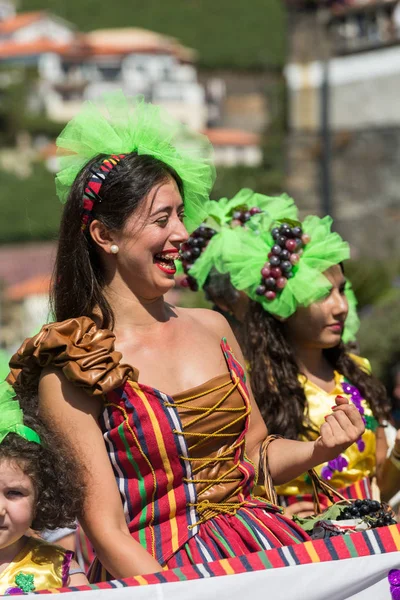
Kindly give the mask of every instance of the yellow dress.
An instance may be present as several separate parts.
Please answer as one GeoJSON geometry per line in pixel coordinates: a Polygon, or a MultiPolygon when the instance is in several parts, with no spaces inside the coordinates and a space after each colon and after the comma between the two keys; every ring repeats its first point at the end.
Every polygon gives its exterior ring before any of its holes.
{"type": "MultiPolygon", "coordinates": [[[[353,497],[364,497],[369,494],[365,487],[365,483],[375,471],[376,453],[376,438],[373,425],[369,429],[369,423],[376,424],[371,410],[366,400],[362,399],[361,404],[364,410],[364,416],[367,422],[367,427],[362,437],[361,451],[357,443],[352,444],[341,456],[343,460],[343,464],[348,463],[341,471],[333,470],[330,474],[329,482],[334,488],[341,490],[351,487],[353,497]]],[[[351,399],[351,394],[345,393],[342,386],[347,383],[344,376],[335,371],[334,375],[335,387],[330,393],[326,392],[302,375],[299,375],[299,379],[304,388],[308,406],[310,419],[318,430],[325,421],[324,416],[331,413],[331,407],[335,405],[335,399],[337,395],[342,395],[351,399]]],[[[307,474],[304,474],[288,483],[277,487],[277,493],[281,496],[296,496],[296,501],[313,492],[307,474]]],[[[352,359],[366,372],[370,372],[369,360],[351,354],[352,359]]],[[[319,475],[326,473],[327,462],[315,468],[319,475]]]]}
{"type": "Polygon", "coordinates": [[[35,538],[28,538],[24,546],[5,570],[0,573],[0,595],[12,595],[16,594],[19,588],[19,593],[24,592],[28,593],[36,591],[62,587],[68,584],[69,572],[69,568],[73,553],[58,546],[50,544],[35,538]]]}

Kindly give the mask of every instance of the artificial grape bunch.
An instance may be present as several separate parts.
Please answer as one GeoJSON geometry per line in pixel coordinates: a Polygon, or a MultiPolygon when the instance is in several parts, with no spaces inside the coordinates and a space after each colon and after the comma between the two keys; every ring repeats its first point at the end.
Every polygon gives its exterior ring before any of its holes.
{"type": "Polygon", "coordinates": [[[256,207],[249,208],[245,205],[244,207],[238,208],[232,213],[232,219],[230,223],[232,227],[243,226],[250,220],[253,215],[259,214],[263,212],[260,208],[256,207]]]}
{"type": "Polygon", "coordinates": [[[358,499],[346,506],[336,520],[361,519],[365,520],[369,526],[373,528],[386,526],[398,523],[393,517],[393,513],[387,505],[377,502],[379,501],[368,499],[358,499]]]}
{"type": "Polygon", "coordinates": [[[261,271],[262,278],[261,283],[256,290],[256,295],[263,296],[269,301],[274,300],[279,292],[283,290],[286,285],[288,280],[293,276],[293,267],[298,263],[303,252],[303,247],[310,242],[310,236],[302,231],[302,229],[299,225],[292,226],[287,223],[283,224],[273,229],[271,233],[275,243],[268,255],[268,260],[264,265],[261,271]]]}
{"type": "Polygon", "coordinates": [[[195,230],[184,244],[183,243],[180,249],[180,255],[184,271],[187,276],[180,282],[183,287],[188,287],[193,291],[198,291],[198,286],[196,280],[188,274],[189,271],[192,267],[195,261],[201,254],[208,244],[210,240],[217,232],[213,229],[203,225],[195,230]]]}

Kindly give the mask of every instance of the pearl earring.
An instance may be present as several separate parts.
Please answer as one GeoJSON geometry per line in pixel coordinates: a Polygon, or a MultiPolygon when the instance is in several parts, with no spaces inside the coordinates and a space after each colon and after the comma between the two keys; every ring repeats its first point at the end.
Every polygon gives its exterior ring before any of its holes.
{"type": "Polygon", "coordinates": [[[119,252],[119,246],[115,244],[112,244],[110,248],[111,253],[116,254],[119,252]]]}

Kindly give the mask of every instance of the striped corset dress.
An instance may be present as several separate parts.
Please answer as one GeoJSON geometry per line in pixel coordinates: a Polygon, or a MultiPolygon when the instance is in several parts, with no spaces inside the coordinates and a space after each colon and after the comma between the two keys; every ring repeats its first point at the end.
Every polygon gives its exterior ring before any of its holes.
{"type": "MultiPolygon", "coordinates": [[[[138,382],[138,373],[130,367],[119,364],[120,355],[114,351],[114,334],[106,330],[99,330],[90,319],[80,318],[52,325],[58,327],[57,336],[54,331],[41,339],[31,338],[12,359],[11,380],[21,379],[21,367],[28,362],[30,367],[28,376],[32,376],[41,345],[47,361],[62,368],[65,375],[90,393],[101,393],[104,398],[104,409],[99,422],[119,490],[130,533],[165,569],[212,561],[303,542],[309,538],[302,529],[281,514],[281,509],[252,494],[257,471],[245,453],[245,436],[249,426],[250,404],[243,369],[233,355],[226,341],[221,340],[221,349],[226,361],[227,371],[202,385],[173,397],[138,382]],[[74,348],[66,350],[65,336],[71,338],[70,330],[76,328],[77,321],[82,332],[74,340],[74,348]],[[90,359],[82,350],[88,347],[93,358],[93,369],[88,379],[90,359]],[[55,343],[59,351],[54,360],[48,360],[55,343]],[[81,363],[71,366],[72,355],[81,363]],[[62,332],[64,339],[55,342],[62,332]],[[66,322],[69,327],[59,330],[66,322]]],[[[112,579],[96,558],[90,571],[90,579],[94,582],[112,579]]]]}

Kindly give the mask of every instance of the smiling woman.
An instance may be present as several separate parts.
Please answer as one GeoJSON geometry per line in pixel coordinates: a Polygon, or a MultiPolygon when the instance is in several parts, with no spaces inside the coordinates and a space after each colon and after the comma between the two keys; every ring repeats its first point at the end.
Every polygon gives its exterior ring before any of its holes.
{"type": "MultiPolygon", "coordinates": [[[[164,301],[164,295],[174,284],[174,259],[188,236],[185,226],[193,228],[201,223],[213,178],[208,141],[188,131],[154,106],[119,96],[106,99],[106,108],[88,104],[61,135],[58,144],[70,151],[57,178],[61,196],[67,199],[61,226],[53,289],[54,308],[57,322],[45,325],[37,336],[26,341],[11,360],[9,380],[16,389],[39,391],[39,412],[48,425],[62,435],[88,475],[80,522],[98,554],[90,570],[91,581],[122,578],[301,542],[309,537],[295,524],[281,515],[280,508],[253,494],[261,447],[268,432],[246,384],[241,352],[225,319],[209,310],[177,308],[164,301]]],[[[269,453],[271,475],[281,484],[320,462],[332,459],[361,435],[364,426],[357,410],[344,401],[336,411],[340,414],[334,434],[322,432],[318,441],[306,442],[277,440],[269,453]]]]}

